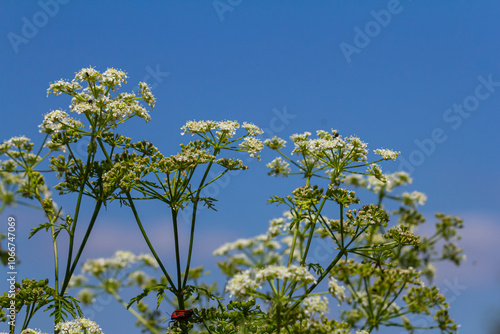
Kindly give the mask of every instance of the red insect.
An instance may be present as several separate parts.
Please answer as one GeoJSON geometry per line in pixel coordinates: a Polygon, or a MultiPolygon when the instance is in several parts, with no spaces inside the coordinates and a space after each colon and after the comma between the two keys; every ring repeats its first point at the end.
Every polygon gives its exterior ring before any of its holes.
{"type": "Polygon", "coordinates": [[[173,312],[171,316],[171,322],[174,321],[181,321],[189,319],[194,313],[192,310],[177,310],[173,312]]]}

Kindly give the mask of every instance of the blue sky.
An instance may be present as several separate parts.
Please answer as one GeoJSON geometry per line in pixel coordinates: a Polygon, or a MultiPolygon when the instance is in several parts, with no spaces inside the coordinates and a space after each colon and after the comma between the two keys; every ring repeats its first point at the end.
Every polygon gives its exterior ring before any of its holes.
{"type": "MultiPolygon", "coordinates": [[[[0,132],[4,138],[23,134],[39,142],[42,138],[37,129],[44,114],[53,109],[67,108],[69,100],[45,95],[48,84],[61,78],[72,78],[75,72],[90,65],[102,71],[111,66],[126,71],[129,77],[125,90],[136,89],[139,80],[153,85],[157,103],[150,123],[135,121],[125,128],[125,134],[136,139],[153,141],[164,153],[174,153],[181,141],[180,128],[187,120],[202,119],[250,121],[284,138],[298,132],[337,129],[344,135],[354,134],[369,143],[369,148],[392,148],[402,152],[401,161],[382,165],[385,171],[408,170],[414,179],[411,189],[427,193],[429,200],[423,211],[432,223],[432,213],[439,211],[465,218],[463,246],[469,259],[459,268],[441,267],[436,282],[452,301],[452,314],[462,326],[461,333],[486,332],[489,321],[500,313],[500,266],[496,245],[500,229],[500,180],[498,171],[500,139],[496,131],[500,120],[500,26],[498,19],[500,4],[496,1],[316,1],[109,1],[43,0],[37,1],[1,1],[0,6],[0,89],[2,101],[0,132]]],[[[216,271],[215,258],[206,255],[223,242],[262,233],[267,228],[268,220],[281,214],[282,209],[266,205],[267,197],[292,190],[299,180],[270,179],[263,165],[273,157],[266,152],[261,163],[251,162],[249,171],[232,176],[212,189],[219,200],[217,213],[202,212],[198,228],[199,251],[195,260],[216,271]]],[[[103,216],[85,257],[109,256],[117,249],[147,251],[138,236],[129,212],[109,209],[103,216]]],[[[41,217],[35,212],[20,208],[2,214],[3,222],[10,213],[19,219],[19,255],[23,261],[22,276],[50,276],[52,260],[48,235],[25,242],[29,229],[40,222],[41,217]]],[[[162,209],[148,207],[143,211],[157,237],[158,246],[167,253],[169,242],[162,209]]],[[[133,320],[116,325],[113,307],[105,307],[95,318],[107,332],[133,325],[133,320]]],[[[47,326],[42,320],[37,320],[38,327],[47,326]]]]}

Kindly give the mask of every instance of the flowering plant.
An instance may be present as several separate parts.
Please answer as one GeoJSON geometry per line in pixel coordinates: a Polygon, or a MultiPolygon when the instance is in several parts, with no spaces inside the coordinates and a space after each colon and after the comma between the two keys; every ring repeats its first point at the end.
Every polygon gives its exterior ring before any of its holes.
{"type": "MultiPolygon", "coordinates": [[[[394,194],[396,188],[412,182],[406,173],[383,174],[379,163],[386,160],[395,160],[400,153],[386,149],[373,150],[380,157],[370,161],[366,143],[354,136],[344,137],[336,131],[317,131],[315,139],[310,132],[290,136],[293,146],[290,155],[285,154],[286,141],[276,137],[262,141],[258,137],[264,132],[253,123],[230,121],[188,121],[181,129],[183,134],[190,134],[197,138],[182,146],[179,153],[164,156],[151,142],[135,141],[116,132],[121,124],[136,116],[148,121],[156,101],[147,84],[139,82],[139,93],[115,93],[128,78],[121,70],[109,69],[102,73],[90,67],[77,72],[72,81],[60,80],[50,85],[47,93],[71,95],[70,110],[77,118],[60,109],[46,114],[40,128],[46,137],[41,149],[34,153],[34,144],[26,137],[15,137],[0,144],[0,153],[8,158],[1,162],[0,211],[6,207],[24,203],[21,197],[35,200],[49,221],[33,228],[30,237],[42,230],[50,231],[54,253],[54,287],[48,286],[48,279],[15,282],[14,315],[26,307],[27,312],[21,331],[37,332],[27,327],[36,312],[43,308],[51,310],[56,333],[76,332],[101,333],[99,326],[84,317],[80,304],[92,304],[98,294],[110,294],[136,317],[141,328],[152,333],[168,332],[233,333],[242,332],[289,333],[368,333],[386,326],[399,326],[408,330],[438,328],[445,332],[455,332],[457,327],[447,313],[449,306],[432,282],[434,275],[433,262],[448,260],[458,265],[463,259],[462,250],[456,247],[457,231],[463,224],[460,218],[437,214],[436,233],[431,237],[421,237],[414,232],[425,220],[417,208],[426,202],[426,196],[418,192],[394,194]],[[279,156],[267,164],[273,176],[303,176],[303,183],[288,195],[273,195],[268,202],[287,207],[283,217],[271,220],[267,233],[248,239],[242,239],[220,246],[213,255],[225,257],[218,265],[228,280],[223,291],[200,281],[205,274],[202,267],[192,268],[191,261],[194,249],[197,214],[200,204],[214,209],[215,198],[204,196],[202,190],[231,170],[247,170],[241,160],[231,157],[232,152],[244,152],[259,160],[263,147],[275,150],[279,156]],[[138,256],[120,250],[112,258],[89,260],[82,267],[82,275],[76,275],[75,271],[103,206],[109,206],[116,201],[128,207],[151,253],[138,256]],[[136,202],[153,199],[167,206],[172,224],[175,253],[175,272],[169,272],[151,241],[136,202]],[[53,188],[61,195],[73,193],[77,195],[73,214],[64,214],[54,201],[39,166],[53,151],[63,152],[50,160],[50,168],[62,181],[53,188]],[[163,325],[165,318],[147,304],[148,296],[154,292],[157,297],[157,307],[165,300],[175,308],[170,326],[163,325]],[[189,239],[185,248],[179,235],[179,214],[184,211],[190,214],[189,239]],[[90,220],[82,231],[80,211],[88,197],[94,207],[90,220]],[[121,296],[123,288],[138,286],[143,292],[126,302],[121,296]],[[408,317],[412,314],[432,315],[425,326],[415,326],[408,317]],[[88,140],[87,155],[82,159],[74,151],[75,144],[84,138],[88,140]],[[375,194],[375,204],[361,199],[356,188],[363,188],[375,194]],[[66,253],[59,251],[59,238],[63,235],[69,240],[66,253]],[[161,270],[161,279],[150,276],[139,268],[161,270]],[[340,305],[331,315],[329,304],[334,298],[340,305]],[[77,299],[67,294],[70,289],[80,288],[77,299]],[[224,291],[234,300],[226,302],[224,291]],[[389,207],[395,203],[400,205],[390,212],[389,207]],[[182,257],[181,248],[188,249],[182,257]]],[[[13,295],[6,293],[0,299],[0,306],[8,312],[13,295]]],[[[9,332],[14,334],[15,326],[10,322],[9,332]]]]}

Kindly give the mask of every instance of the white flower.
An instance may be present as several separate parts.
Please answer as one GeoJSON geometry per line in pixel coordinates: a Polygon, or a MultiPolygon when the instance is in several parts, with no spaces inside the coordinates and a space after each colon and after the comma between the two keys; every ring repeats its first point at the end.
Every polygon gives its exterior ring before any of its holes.
{"type": "Polygon", "coordinates": [[[271,170],[268,174],[273,176],[277,176],[280,175],[284,176],[291,171],[289,163],[283,160],[282,157],[277,157],[272,161],[267,164],[266,167],[271,169],[271,170]]]}
{"type": "Polygon", "coordinates": [[[10,148],[11,146],[15,146],[19,148],[20,148],[24,145],[29,143],[30,141],[31,140],[23,135],[21,136],[16,136],[4,141],[4,145],[9,147],[7,148],[10,148]]]}
{"type": "Polygon", "coordinates": [[[126,73],[120,70],[117,70],[113,68],[109,68],[101,75],[100,82],[102,85],[109,86],[114,91],[116,90],[115,86],[121,86],[122,83],[126,83],[127,76],[126,73]]]}
{"type": "Polygon", "coordinates": [[[337,280],[333,277],[330,277],[328,282],[329,290],[332,294],[334,298],[336,298],[339,302],[339,306],[345,298],[345,287],[339,285],[337,280]]]}
{"type": "Polygon", "coordinates": [[[385,160],[396,160],[397,156],[401,154],[401,152],[388,149],[378,149],[374,150],[374,153],[381,156],[385,160]]]}
{"type": "Polygon", "coordinates": [[[268,239],[268,237],[266,234],[262,234],[252,238],[246,239],[237,239],[236,241],[227,243],[224,244],[213,252],[214,257],[215,256],[219,256],[226,255],[229,251],[234,250],[242,250],[246,248],[250,248],[259,243],[268,239]]]}
{"type": "Polygon", "coordinates": [[[230,293],[230,297],[235,296],[241,296],[246,295],[249,290],[255,290],[259,288],[259,284],[254,280],[250,276],[250,269],[242,272],[235,275],[228,283],[226,287],[226,291],[230,293]]]}
{"type": "Polygon", "coordinates": [[[91,67],[87,67],[89,68],[84,68],[77,72],[75,76],[74,81],[81,81],[79,82],[88,81],[93,82],[102,80],[101,79],[101,74],[93,68],[91,67]]]}
{"type": "Polygon", "coordinates": [[[310,132],[305,132],[302,134],[293,134],[290,138],[294,143],[302,141],[306,141],[311,134],[310,132]]]}
{"type": "Polygon", "coordinates": [[[215,128],[217,124],[216,122],[212,121],[187,121],[185,125],[180,128],[184,131],[180,134],[184,135],[186,133],[202,133],[207,132],[215,128]]]}
{"type": "Polygon", "coordinates": [[[419,204],[419,205],[423,205],[425,204],[427,200],[427,196],[423,193],[416,191],[411,192],[413,193],[404,192],[402,195],[404,204],[411,205],[415,202],[419,204]]]}
{"type": "Polygon", "coordinates": [[[264,145],[263,145],[262,141],[254,137],[247,137],[238,145],[241,147],[245,149],[250,155],[250,157],[254,158],[255,157],[259,158],[258,153],[262,150],[264,145]]]}
{"type": "Polygon", "coordinates": [[[83,275],[72,275],[68,285],[71,287],[75,287],[80,286],[85,282],[88,281],[88,278],[83,275]]]}
{"type": "Polygon", "coordinates": [[[264,145],[265,145],[272,149],[280,149],[285,147],[286,141],[276,136],[275,136],[271,139],[267,139],[264,141],[264,145]]]}
{"type": "Polygon", "coordinates": [[[58,81],[51,84],[47,90],[47,97],[52,91],[55,96],[61,95],[59,94],[63,93],[70,93],[68,94],[74,93],[77,89],[81,89],[82,88],[80,84],[76,82],[67,82],[62,79],[58,81]]]}
{"type": "Polygon", "coordinates": [[[96,300],[96,292],[90,289],[86,288],[79,290],[77,297],[83,304],[91,304],[95,302],[96,300]]]}
{"type": "Polygon", "coordinates": [[[347,185],[361,186],[363,187],[367,185],[367,181],[366,180],[362,175],[356,174],[350,174],[346,176],[345,176],[343,182],[347,185]]]}
{"type": "Polygon", "coordinates": [[[49,149],[54,151],[59,150],[63,152],[64,153],[66,153],[66,146],[63,145],[59,143],[55,143],[51,140],[47,140],[44,146],[45,147],[49,148],[49,149]]]}
{"type": "Polygon", "coordinates": [[[236,132],[236,131],[240,126],[238,122],[236,121],[232,121],[226,120],[228,121],[221,121],[217,122],[216,128],[221,131],[224,135],[228,137],[232,137],[236,132]]]}
{"type": "Polygon", "coordinates": [[[366,149],[367,145],[368,144],[362,141],[357,137],[351,136],[345,140],[346,146],[346,150],[348,153],[352,161],[358,162],[363,161],[367,161],[367,159],[366,155],[368,154],[368,150],[366,149]]]}
{"type": "Polygon", "coordinates": [[[154,268],[158,268],[159,266],[156,260],[152,255],[148,254],[142,254],[136,257],[138,258],[135,258],[139,261],[141,261],[146,265],[154,268]]]}
{"type": "Polygon", "coordinates": [[[328,311],[328,299],[325,297],[321,298],[320,296],[311,296],[306,298],[301,302],[304,306],[304,311],[307,316],[311,316],[315,314],[315,313],[319,313],[321,315],[325,315],[328,311]]]}
{"type": "Polygon", "coordinates": [[[147,83],[143,82],[139,82],[140,91],[141,91],[144,101],[152,108],[154,108],[156,101],[156,100],[153,95],[150,88],[147,83]]]}
{"type": "Polygon", "coordinates": [[[40,132],[50,133],[59,132],[66,128],[83,128],[83,124],[79,121],[72,118],[65,112],[61,110],[54,110],[44,116],[44,119],[41,125],[39,125],[40,129],[40,132]]]}
{"type": "Polygon", "coordinates": [[[133,253],[126,251],[118,251],[110,258],[102,258],[94,259],[90,260],[83,264],[82,268],[82,272],[91,272],[94,276],[99,276],[107,270],[111,270],[124,269],[130,266],[130,264],[135,263],[139,260],[133,253]]]}
{"type": "Polygon", "coordinates": [[[255,136],[264,133],[264,131],[257,126],[251,123],[245,122],[243,122],[242,127],[242,128],[246,129],[249,135],[255,136]]]}
{"type": "Polygon", "coordinates": [[[76,334],[80,333],[93,334],[103,334],[102,329],[94,322],[88,319],[83,318],[79,318],[74,320],[65,322],[61,322],[56,325],[55,328],[56,331],[59,331],[59,334],[76,334]]]}
{"type": "Polygon", "coordinates": [[[267,280],[281,279],[281,280],[285,279],[306,284],[317,282],[315,278],[306,268],[302,266],[292,265],[290,267],[280,266],[276,266],[272,265],[261,269],[257,270],[256,275],[256,281],[259,282],[267,280]]]}
{"type": "MultiPolygon", "coordinates": [[[[42,333],[41,330],[26,329],[22,331],[21,334],[48,334],[46,333],[42,333]]],[[[1,334],[7,334],[9,333],[3,332],[0,333],[1,334]]]]}
{"type": "Polygon", "coordinates": [[[281,231],[286,231],[286,229],[288,225],[286,222],[285,218],[276,218],[278,219],[274,219],[270,220],[268,232],[266,233],[272,237],[279,235],[283,232],[281,231]]]}

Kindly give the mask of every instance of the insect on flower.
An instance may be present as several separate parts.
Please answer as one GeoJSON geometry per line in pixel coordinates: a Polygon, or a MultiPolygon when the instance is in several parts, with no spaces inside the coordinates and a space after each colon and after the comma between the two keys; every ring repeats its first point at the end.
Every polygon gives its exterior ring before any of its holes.
{"type": "Polygon", "coordinates": [[[171,316],[171,322],[180,321],[186,320],[190,318],[194,313],[192,310],[177,310],[173,312],[171,316]]]}

